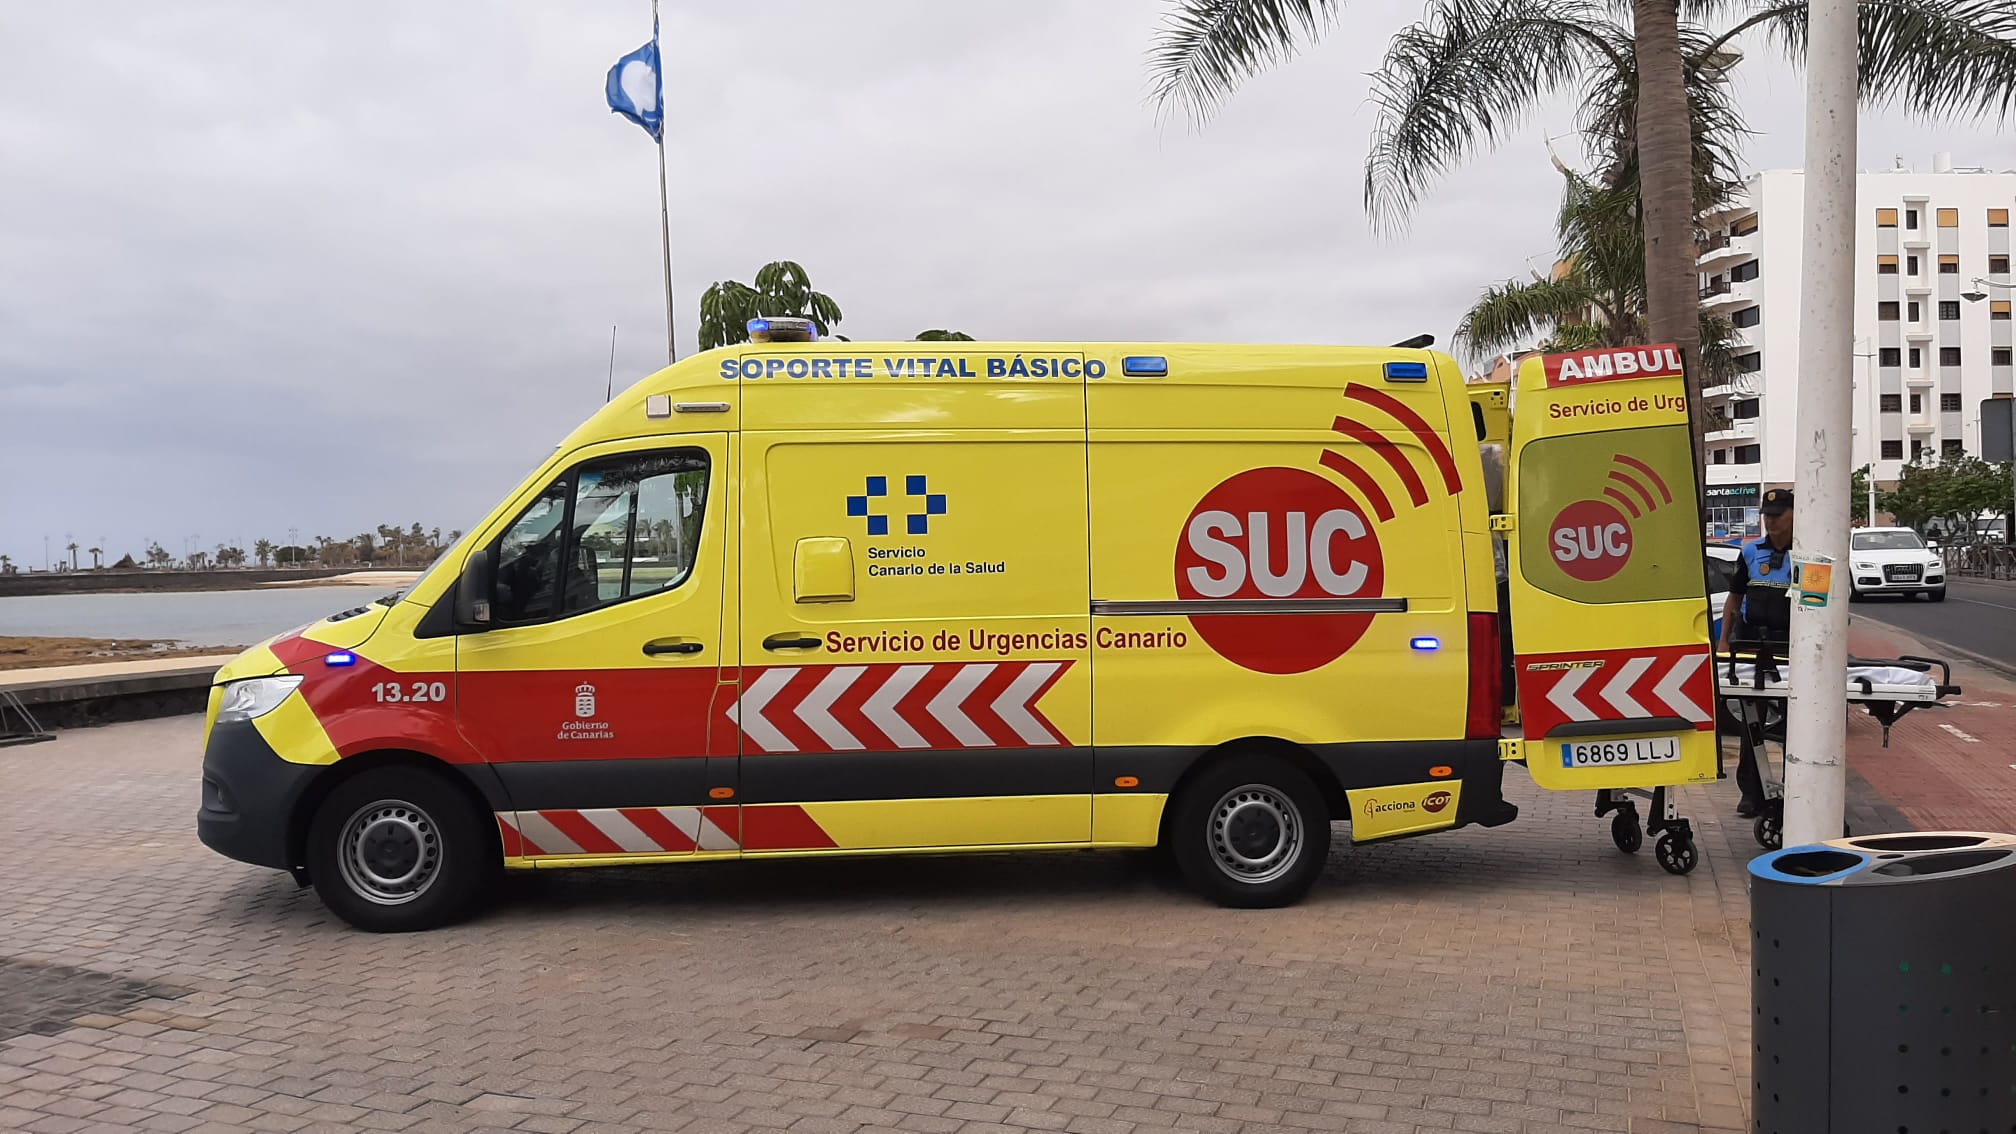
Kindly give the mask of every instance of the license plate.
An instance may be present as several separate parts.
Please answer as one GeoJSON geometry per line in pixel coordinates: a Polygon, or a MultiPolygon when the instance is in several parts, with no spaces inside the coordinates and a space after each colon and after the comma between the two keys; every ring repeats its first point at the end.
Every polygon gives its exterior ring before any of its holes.
{"type": "Polygon", "coordinates": [[[1913,567],[1892,567],[1887,570],[1887,577],[1891,580],[1901,581],[1906,580],[1915,580],[1920,578],[1920,569],[1913,567]]]}
{"type": "Polygon", "coordinates": [[[1616,740],[1562,743],[1562,763],[1564,768],[1612,767],[1673,762],[1680,760],[1680,738],[1676,736],[1659,736],[1616,740]]]}

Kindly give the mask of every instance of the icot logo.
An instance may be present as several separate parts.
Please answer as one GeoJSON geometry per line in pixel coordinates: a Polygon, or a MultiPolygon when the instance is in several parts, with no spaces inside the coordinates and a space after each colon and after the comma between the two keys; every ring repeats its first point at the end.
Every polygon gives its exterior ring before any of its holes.
{"type": "Polygon", "coordinates": [[[1452,799],[1452,794],[1447,791],[1435,791],[1426,796],[1422,802],[1423,809],[1432,814],[1439,813],[1447,807],[1452,799]]]}
{"type": "MultiPolygon", "coordinates": [[[[1182,599],[1277,601],[1375,597],[1383,592],[1384,568],[1380,545],[1359,505],[1333,482],[1307,471],[1268,466],[1238,473],[1208,490],[1185,522],[1175,558],[1175,590],[1182,599]]],[[[1253,671],[1280,674],[1312,671],[1344,655],[1367,633],[1374,613],[1326,613],[1319,610],[1307,613],[1259,614],[1198,614],[1191,619],[1200,637],[1224,658],[1253,671]]]]}
{"type": "Polygon", "coordinates": [[[1629,562],[1633,548],[1633,534],[1630,522],[1674,500],[1665,481],[1648,464],[1620,453],[1614,457],[1601,498],[1581,499],[1562,508],[1550,526],[1548,547],[1551,555],[1564,573],[1582,582],[1596,582],[1615,576],[1629,562]]]}

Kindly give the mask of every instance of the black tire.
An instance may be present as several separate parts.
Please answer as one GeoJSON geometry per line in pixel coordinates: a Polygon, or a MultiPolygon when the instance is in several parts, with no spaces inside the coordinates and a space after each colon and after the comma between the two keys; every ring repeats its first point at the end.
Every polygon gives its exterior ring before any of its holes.
{"type": "Polygon", "coordinates": [[[1307,894],[1326,864],[1331,839],[1330,816],[1322,793],[1308,775],[1288,761],[1267,754],[1236,755],[1207,767],[1184,789],[1175,802],[1168,834],[1174,857],[1191,887],[1220,905],[1235,908],[1270,908],[1293,905],[1307,894]]]}
{"type": "Polygon", "coordinates": [[[1768,811],[1757,816],[1753,823],[1753,837],[1757,844],[1768,850],[1780,849],[1782,841],[1781,819],[1777,814],[1768,811]]]}
{"type": "Polygon", "coordinates": [[[1662,869],[1677,876],[1683,876],[1691,872],[1699,864],[1698,852],[1691,837],[1670,832],[1661,836],[1655,845],[1655,856],[1662,869]]]}
{"type": "Polygon", "coordinates": [[[1863,601],[1864,597],[1863,592],[1851,584],[1850,599],[1850,603],[1859,603],[1863,601]]]}
{"type": "Polygon", "coordinates": [[[1926,592],[1929,601],[1936,603],[1944,602],[1946,598],[1946,588],[1943,586],[1931,589],[1926,592]]]}
{"type": "Polygon", "coordinates": [[[408,932],[448,925],[469,914],[489,888],[498,865],[494,846],[468,798],[438,774],[416,768],[392,766],[368,770],[337,786],[317,809],[309,829],[306,856],[310,878],[326,907],[352,926],[372,932],[408,932]],[[346,848],[356,850],[346,865],[346,848]]]}
{"type": "Polygon", "coordinates": [[[1641,849],[1643,842],[1643,827],[1635,810],[1620,810],[1613,816],[1611,827],[1613,842],[1622,853],[1633,854],[1641,849]]]}

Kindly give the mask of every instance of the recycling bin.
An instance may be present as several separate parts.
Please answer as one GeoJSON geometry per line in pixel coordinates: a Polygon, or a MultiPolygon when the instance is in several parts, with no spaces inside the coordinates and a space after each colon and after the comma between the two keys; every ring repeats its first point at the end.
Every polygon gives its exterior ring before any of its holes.
{"type": "Polygon", "coordinates": [[[1750,863],[1753,940],[1753,1129],[1763,1134],[1822,1134],[1845,1131],[1920,1134],[2016,1131],[2016,836],[1974,832],[1927,832],[1856,837],[1778,850],[1750,863]]]}

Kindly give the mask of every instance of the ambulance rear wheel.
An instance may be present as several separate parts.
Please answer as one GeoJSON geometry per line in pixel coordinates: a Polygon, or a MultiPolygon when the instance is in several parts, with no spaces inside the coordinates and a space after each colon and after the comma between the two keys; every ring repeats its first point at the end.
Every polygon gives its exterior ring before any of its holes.
{"type": "Polygon", "coordinates": [[[1274,756],[1241,755],[1207,768],[1182,792],[1175,804],[1169,835],[1174,857],[1191,886],[1220,905],[1238,908],[1269,908],[1295,904],[1310,890],[1327,860],[1330,842],[1330,817],[1322,793],[1309,776],[1293,764],[1274,756]]]}
{"type": "Polygon", "coordinates": [[[487,865],[494,853],[472,806],[462,794],[436,774],[410,767],[385,767],[367,770],[337,786],[318,808],[311,823],[306,848],[310,879],[327,908],[354,927],[373,932],[403,932],[433,928],[459,920],[472,909],[487,883],[487,865]]]}

